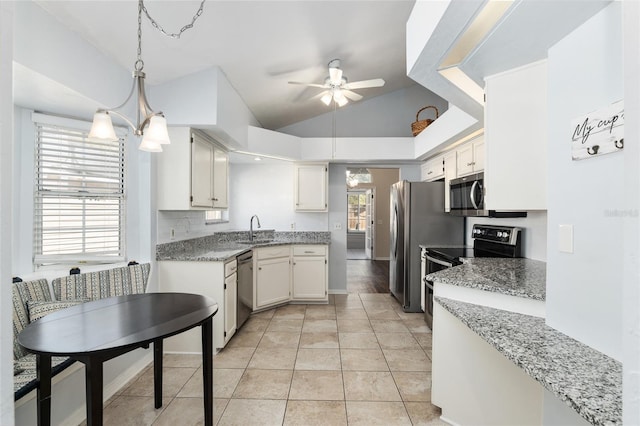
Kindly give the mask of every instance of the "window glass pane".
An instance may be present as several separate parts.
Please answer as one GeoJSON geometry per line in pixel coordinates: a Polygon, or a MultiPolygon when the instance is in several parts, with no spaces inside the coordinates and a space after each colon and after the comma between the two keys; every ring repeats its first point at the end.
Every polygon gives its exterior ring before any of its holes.
{"type": "Polygon", "coordinates": [[[109,142],[87,140],[87,131],[64,126],[36,123],[35,184],[34,207],[34,258],[36,264],[54,263],[69,261],[116,261],[124,258],[125,188],[125,171],[124,140],[109,142]]]}
{"type": "Polygon", "coordinates": [[[360,191],[356,192],[351,190],[348,194],[348,231],[365,231],[366,225],[366,193],[360,191]]]}

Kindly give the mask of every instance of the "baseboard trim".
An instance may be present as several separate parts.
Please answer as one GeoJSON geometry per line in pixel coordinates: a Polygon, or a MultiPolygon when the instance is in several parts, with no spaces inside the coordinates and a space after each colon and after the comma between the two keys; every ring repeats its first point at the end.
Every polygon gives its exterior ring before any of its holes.
{"type": "Polygon", "coordinates": [[[345,289],[329,289],[328,292],[330,294],[348,294],[347,290],[345,289]]]}
{"type": "Polygon", "coordinates": [[[376,258],[372,260],[383,260],[388,261],[391,259],[388,257],[374,257],[376,258]]]}

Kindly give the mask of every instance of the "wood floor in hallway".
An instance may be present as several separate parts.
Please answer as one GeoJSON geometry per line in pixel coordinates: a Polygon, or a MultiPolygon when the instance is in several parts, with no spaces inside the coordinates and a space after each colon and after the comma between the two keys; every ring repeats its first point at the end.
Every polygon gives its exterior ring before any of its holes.
{"type": "Polygon", "coordinates": [[[347,289],[348,293],[389,293],[389,261],[383,260],[370,260],[347,260],[347,289]]]}

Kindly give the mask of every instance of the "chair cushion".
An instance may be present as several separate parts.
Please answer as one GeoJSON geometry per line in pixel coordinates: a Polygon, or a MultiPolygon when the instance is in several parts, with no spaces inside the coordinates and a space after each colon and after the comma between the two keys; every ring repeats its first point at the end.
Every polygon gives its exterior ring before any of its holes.
{"type": "Polygon", "coordinates": [[[37,280],[13,283],[12,293],[13,309],[13,326],[14,334],[13,338],[14,352],[14,359],[18,359],[23,357],[28,353],[19,346],[17,340],[17,336],[29,323],[29,316],[27,303],[30,301],[51,301],[52,299],[50,290],[46,278],[37,280]]]}
{"type": "Polygon", "coordinates": [[[96,300],[104,298],[123,295],[145,293],[150,269],[150,264],[146,263],[81,274],[70,275],[65,277],[57,278],[52,281],[54,293],[57,300],[74,300],[83,299],[96,300]]]}
{"type": "MultiPolygon", "coordinates": [[[[17,400],[37,387],[36,355],[30,354],[15,361],[14,362],[14,373],[17,369],[21,371],[16,375],[14,375],[14,400],[17,400]]],[[[75,362],[71,359],[67,357],[62,357],[54,356],[52,359],[52,376],[56,375],[75,362]]]]}
{"type": "Polygon", "coordinates": [[[73,306],[83,303],[87,302],[87,299],[80,300],[58,301],[27,301],[29,317],[30,322],[33,322],[51,313],[73,306]]]}

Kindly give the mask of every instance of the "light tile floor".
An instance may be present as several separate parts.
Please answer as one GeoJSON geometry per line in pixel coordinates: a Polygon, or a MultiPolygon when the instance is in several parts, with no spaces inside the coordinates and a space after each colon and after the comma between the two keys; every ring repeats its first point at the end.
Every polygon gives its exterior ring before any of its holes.
{"type": "MultiPolygon", "coordinates": [[[[431,333],[420,314],[403,313],[397,302],[388,294],[350,294],[330,296],[330,305],[287,305],[252,315],[244,326],[214,359],[214,408],[215,424],[223,425],[444,425],[439,419],[440,410],[430,403],[431,383],[431,333]]],[[[105,405],[104,425],[195,425],[203,423],[201,356],[166,354],[164,364],[163,408],[155,410],[153,404],[153,373],[150,365],[105,405]]]]}

